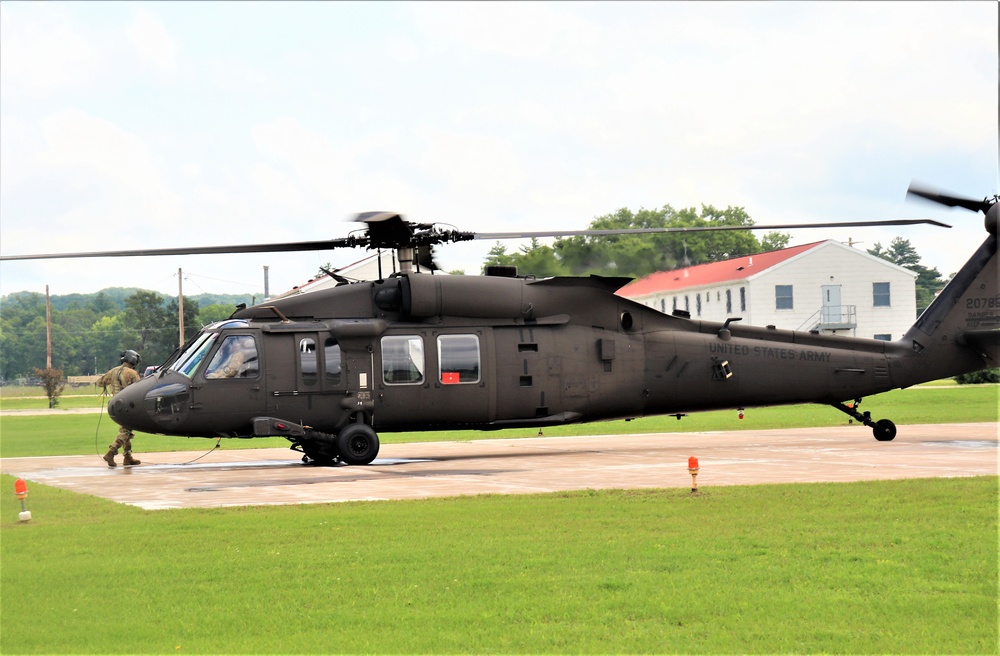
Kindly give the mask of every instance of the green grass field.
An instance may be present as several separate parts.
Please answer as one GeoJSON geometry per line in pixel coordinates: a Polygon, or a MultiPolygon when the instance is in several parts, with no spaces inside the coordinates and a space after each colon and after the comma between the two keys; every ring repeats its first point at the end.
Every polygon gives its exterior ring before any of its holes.
{"type": "MultiPolygon", "coordinates": [[[[31,523],[20,523],[12,476],[1,476],[0,487],[0,653],[811,653],[997,654],[998,645],[998,477],[713,488],[692,496],[687,489],[592,491],[526,496],[483,496],[411,501],[148,511],[30,482],[31,523]]],[[[86,453],[107,446],[117,427],[106,418],[56,413],[40,417],[0,417],[0,457],[86,453]]],[[[845,424],[845,415],[821,405],[750,410],[742,422],[731,412],[588,425],[545,430],[545,435],[757,428],[845,424]]],[[[997,386],[902,390],[866,399],[863,407],[898,424],[997,420],[997,386]]],[[[138,451],[211,448],[215,441],[139,435],[138,451]]],[[[419,434],[422,439],[467,439],[537,435],[535,431],[419,434]]],[[[226,440],[224,448],[287,445],[284,439],[226,440]]],[[[382,441],[414,441],[415,434],[394,434],[382,441]]]]}
{"type": "MultiPolygon", "coordinates": [[[[901,653],[997,653],[997,478],[984,478],[717,488],[695,497],[683,490],[580,492],[533,496],[505,496],[273,507],[146,511],[39,485],[30,486],[31,523],[17,523],[18,504],[9,492],[2,496],[2,653],[901,653]]],[[[0,483],[8,491],[14,481],[5,475],[0,483]]]]}

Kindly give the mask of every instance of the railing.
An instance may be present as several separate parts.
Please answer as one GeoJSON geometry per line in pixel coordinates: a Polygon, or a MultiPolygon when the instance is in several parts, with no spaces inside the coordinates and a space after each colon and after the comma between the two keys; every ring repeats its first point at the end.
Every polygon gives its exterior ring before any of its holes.
{"type": "Polygon", "coordinates": [[[857,325],[855,305],[844,305],[840,306],[825,306],[818,310],[799,326],[798,330],[817,330],[821,332],[825,330],[834,330],[855,329],[857,325]]]}

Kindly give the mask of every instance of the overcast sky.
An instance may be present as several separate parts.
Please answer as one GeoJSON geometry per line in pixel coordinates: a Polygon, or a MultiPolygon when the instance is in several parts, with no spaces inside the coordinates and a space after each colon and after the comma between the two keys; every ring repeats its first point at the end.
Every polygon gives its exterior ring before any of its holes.
{"type": "MultiPolygon", "coordinates": [[[[619,208],[742,206],[758,224],[929,217],[953,223],[955,228],[821,229],[793,232],[793,245],[827,238],[886,244],[897,234],[911,240],[927,265],[952,274],[984,237],[981,215],[903,200],[911,179],[977,198],[998,193],[998,3],[988,2],[615,2],[440,2],[2,3],[0,9],[0,253],[10,254],[310,240],[344,236],[355,226],[345,221],[356,212],[392,209],[415,221],[449,223],[468,231],[578,229],[619,208]]],[[[184,293],[262,291],[264,265],[269,265],[272,294],[307,281],[326,261],[340,267],[364,256],[365,251],[0,263],[0,296],[18,291],[93,292],[108,286],[136,286],[176,295],[178,268],[184,268],[184,293]]],[[[440,266],[476,273],[492,242],[438,247],[440,266]]]]}

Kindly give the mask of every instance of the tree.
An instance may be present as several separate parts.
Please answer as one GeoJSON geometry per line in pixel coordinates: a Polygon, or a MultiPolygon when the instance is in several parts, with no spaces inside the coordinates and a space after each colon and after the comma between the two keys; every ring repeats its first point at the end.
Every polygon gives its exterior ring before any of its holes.
{"type": "Polygon", "coordinates": [[[528,275],[540,278],[565,275],[565,268],[556,256],[555,251],[551,247],[541,244],[537,238],[532,238],[530,244],[521,247],[519,253],[513,256],[513,261],[520,275],[528,275]]]}
{"type": "Polygon", "coordinates": [[[909,240],[896,236],[890,243],[888,248],[884,248],[878,241],[868,252],[870,254],[908,269],[918,274],[915,281],[917,316],[931,303],[940,289],[944,286],[945,282],[936,268],[928,268],[920,264],[921,258],[909,240]]]}
{"type": "Polygon", "coordinates": [[[198,329],[209,324],[228,319],[236,309],[235,306],[219,303],[207,305],[200,309],[196,318],[198,329]]]}
{"type": "Polygon", "coordinates": [[[120,353],[139,341],[138,332],[126,324],[125,311],[112,316],[108,316],[98,319],[91,328],[91,339],[98,364],[95,372],[104,371],[118,364],[120,353]]]}
{"type": "MultiPolygon", "coordinates": [[[[561,261],[573,275],[595,274],[640,277],[654,272],[758,253],[786,246],[790,235],[772,232],[765,236],[767,242],[761,242],[748,230],[726,230],[710,232],[683,232],[606,236],[577,236],[557,240],[554,248],[561,261]]],[[[613,214],[600,217],[591,222],[589,229],[672,228],[725,226],[753,226],[754,222],[742,207],[730,207],[720,210],[711,205],[702,205],[700,212],[692,208],[676,211],[668,204],[657,210],[640,209],[637,213],[623,207],[613,214]]]]}
{"type": "Polygon", "coordinates": [[[53,368],[46,368],[44,369],[36,368],[33,373],[40,379],[48,400],[50,409],[55,408],[58,404],[58,399],[65,387],[64,375],[62,370],[53,368]]]}
{"type": "Polygon", "coordinates": [[[487,266],[509,266],[514,265],[514,256],[507,253],[505,245],[498,241],[495,244],[488,253],[484,263],[484,268],[487,266]]]}
{"type": "Polygon", "coordinates": [[[959,375],[953,378],[959,384],[987,384],[1000,382],[1000,368],[993,368],[959,375]]]}
{"type": "MultiPolygon", "coordinates": [[[[184,295],[184,325],[185,339],[188,339],[199,331],[202,326],[198,321],[199,309],[199,305],[197,301],[184,295]]],[[[180,343],[179,328],[177,327],[178,303],[176,299],[171,299],[167,306],[167,312],[173,319],[175,328],[173,332],[175,348],[181,345],[180,343]]]]}
{"type": "Polygon", "coordinates": [[[126,308],[123,319],[126,325],[135,331],[137,341],[122,346],[127,349],[133,349],[139,352],[145,362],[152,364],[162,363],[177,346],[177,319],[176,306],[173,314],[167,309],[164,297],[155,292],[140,290],[126,299],[126,308]]]}

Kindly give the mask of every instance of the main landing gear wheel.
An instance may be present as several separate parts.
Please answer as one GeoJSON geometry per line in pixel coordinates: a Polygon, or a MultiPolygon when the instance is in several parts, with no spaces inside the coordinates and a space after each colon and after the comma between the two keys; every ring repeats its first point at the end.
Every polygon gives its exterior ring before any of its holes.
{"type": "Polygon", "coordinates": [[[357,423],[348,425],[338,434],[336,439],[341,461],[349,465],[366,465],[371,463],[377,455],[379,450],[379,440],[374,430],[366,424],[357,423]]]}
{"type": "Polygon", "coordinates": [[[873,433],[877,441],[892,441],[896,435],[896,425],[890,420],[886,419],[882,419],[877,421],[873,427],[873,433]]]}
{"type": "Polygon", "coordinates": [[[872,428],[875,439],[879,441],[890,441],[894,439],[897,431],[895,425],[891,420],[885,419],[874,421],[871,418],[871,413],[867,411],[862,413],[858,409],[862,399],[858,398],[854,400],[854,404],[849,406],[842,403],[832,403],[831,405],[866,426],[872,428]]]}

